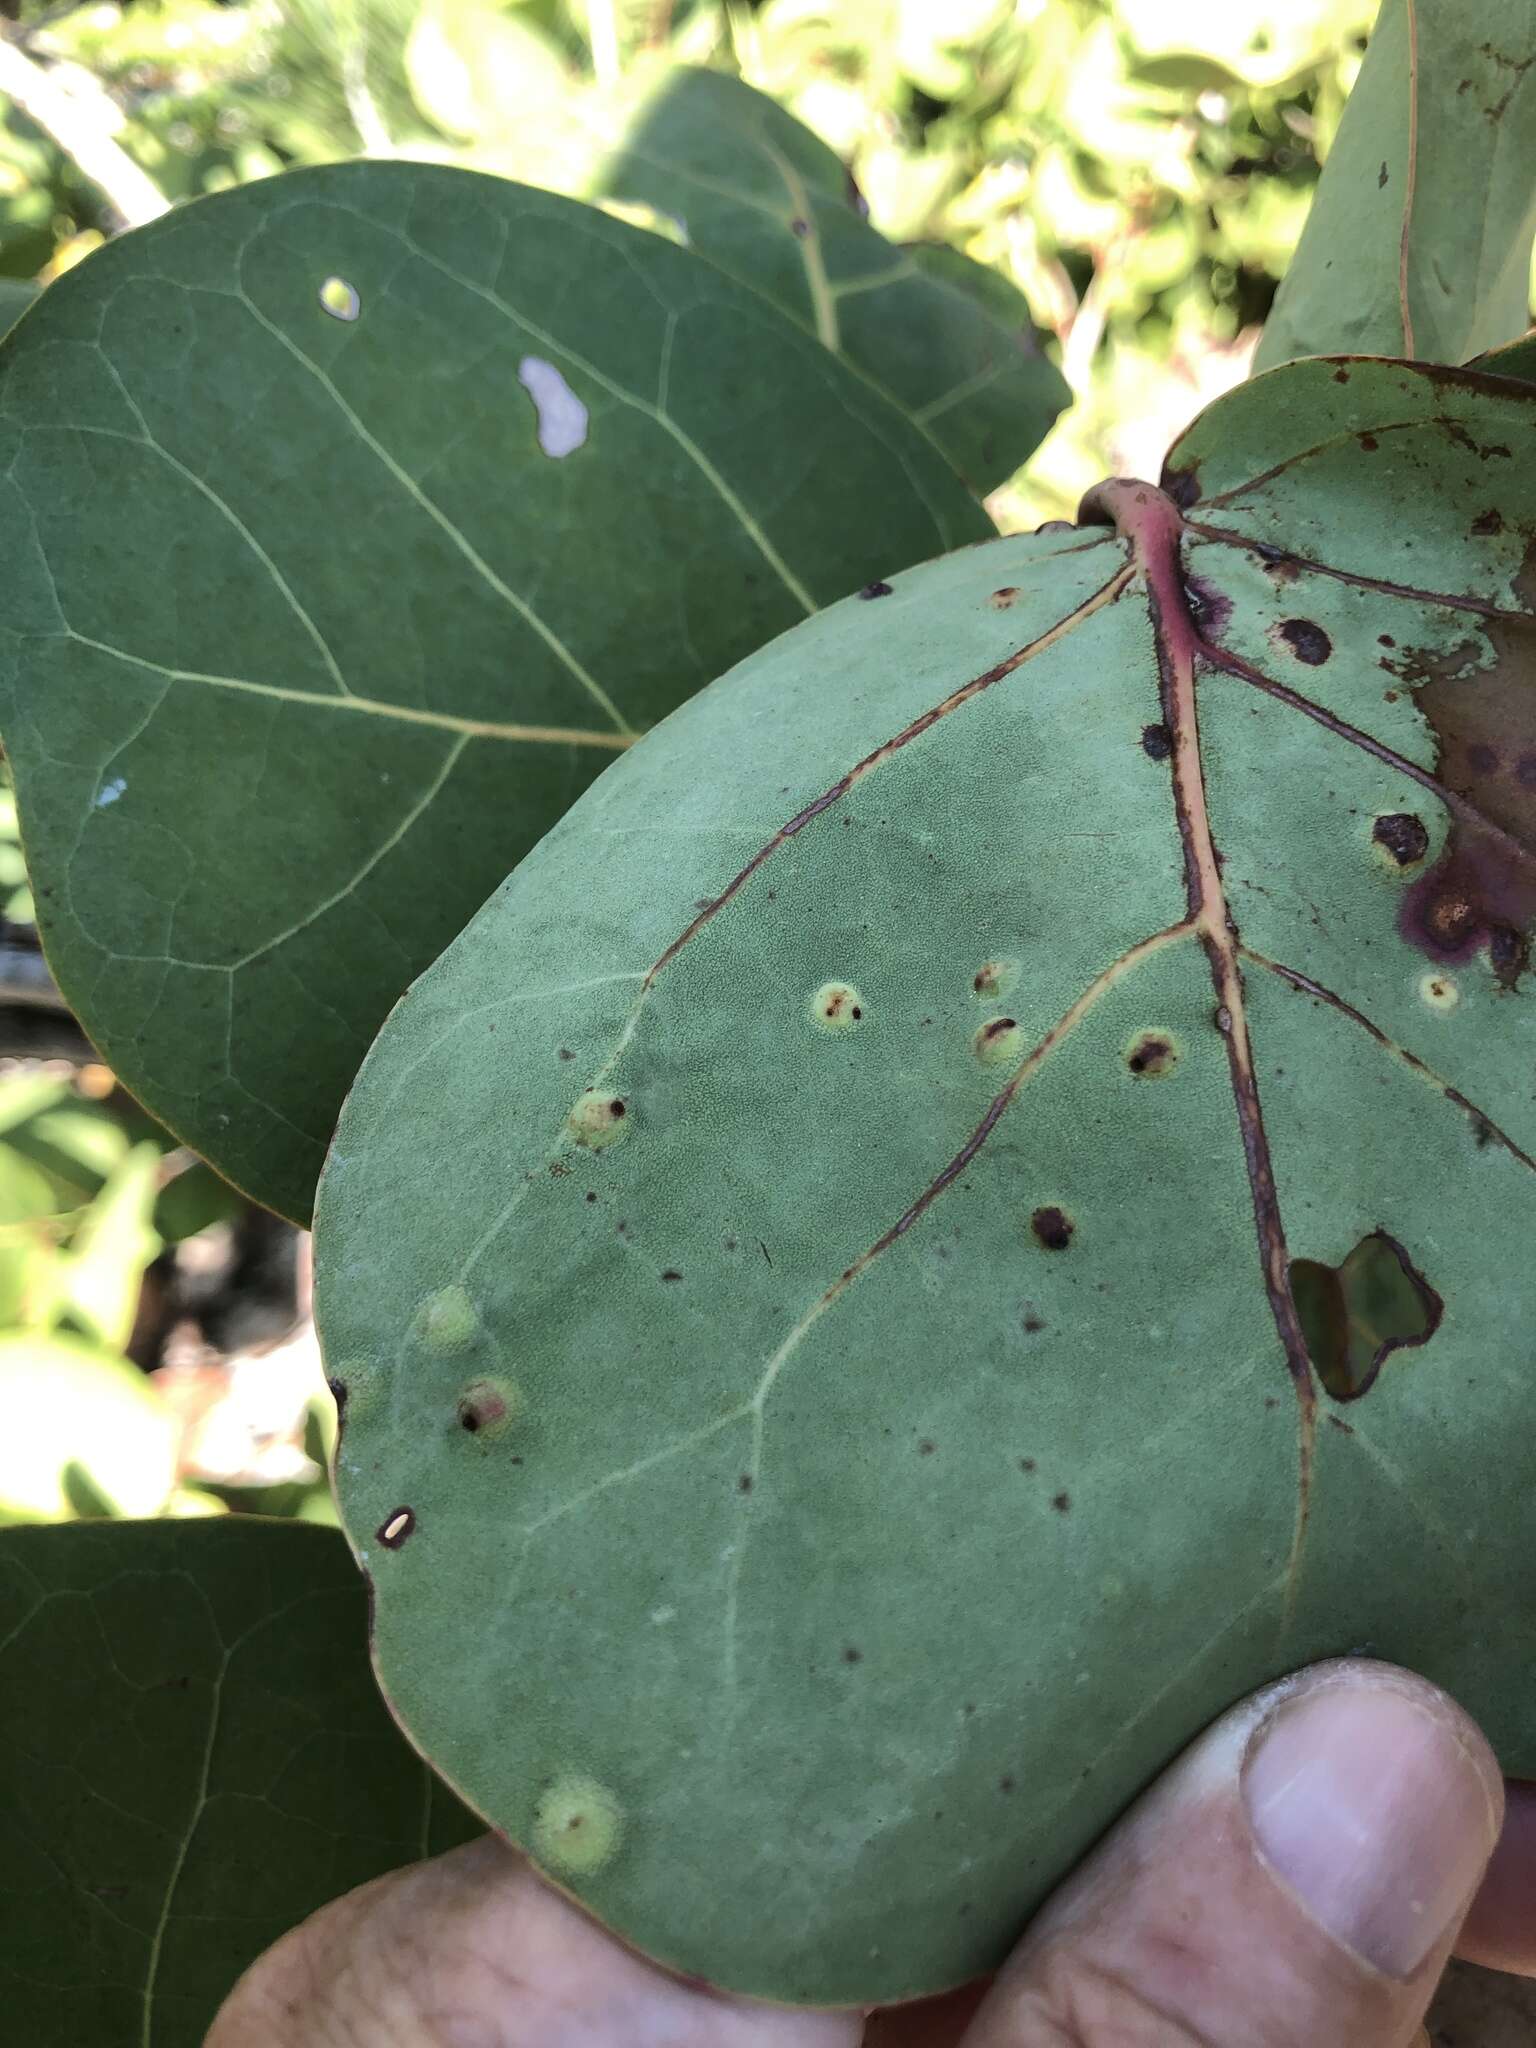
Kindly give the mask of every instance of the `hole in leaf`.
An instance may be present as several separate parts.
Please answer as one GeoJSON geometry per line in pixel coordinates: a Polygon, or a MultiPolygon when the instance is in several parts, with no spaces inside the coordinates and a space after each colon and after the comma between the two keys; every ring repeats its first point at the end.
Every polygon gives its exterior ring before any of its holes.
{"type": "Polygon", "coordinates": [[[528,393],[536,412],[538,444],[545,455],[558,459],[569,456],[587,441],[589,419],[588,410],[556,366],[541,358],[529,355],[521,359],[517,373],[519,382],[528,393]]]}
{"type": "Polygon", "coordinates": [[[359,294],[351,284],[337,276],[329,276],[320,284],[318,296],[321,308],[333,317],[344,322],[355,322],[360,315],[361,307],[359,294]]]}
{"type": "Polygon", "coordinates": [[[1306,1259],[1292,1260],[1289,1272],[1291,1294],[1313,1364],[1326,1391],[1339,1402],[1357,1399],[1371,1389],[1386,1358],[1396,1349],[1423,1346],[1434,1334],[1443,1318],[1443,1300],[1416,1269],[1403,1245],[1380,1230],[1362,1238],[1338,1267],[1306,1259]]]}
{"type": "Polygon", "coordinates": [[[1139,1033],[1126,1052],[1126,1063],[1131,1073],[1139,1078],[1159,1078],[1170,1073],[1178,1063],[1179,1053],[1171,1034],[1156,1029],[1139,1033]]]}

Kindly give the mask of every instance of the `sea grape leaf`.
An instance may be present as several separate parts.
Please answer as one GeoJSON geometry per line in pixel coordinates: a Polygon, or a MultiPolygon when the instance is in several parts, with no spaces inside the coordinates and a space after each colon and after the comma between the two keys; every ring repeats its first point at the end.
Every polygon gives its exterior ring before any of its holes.
{"type": "Polygon", "coordinates": [[[392,1724],[368,1669],[364,1590],[339,1536],[305,1524],[234,1518],[13,1529],[0,1532],[0,1880],[6,1914],[0,1973],[11,2037],[31,2048],[198,2048],[218,2006],[248,1963],[307,1914],[354,1885],[471,1837],[479,1827],[409,1749],[392,1724]]]}
{"type": "Polygon", "coordinates": [[[0,277],[0,334],[4,333],[34,302],[38,294],[38,287],[28,281],[0,277]]]}
{"type": "Polygon", "coordinates": [[[0,711],[51,967],[104,1057],[154,1113],[257,1199],[303,1220],[340,1099],[387,1008],[577,793],[656,717],[783,627],[859,584],[992,529],[957,477],[891,402],[760,298],[693,255],[569,200],[461,170],[373,161],[299,172],[202,201],[109,244],[56,282],[0,350],[0,711]]]}
{"type": "Polygon", "coordinates": [[[1536,389],[1473,373],[1326,358],[1289,366],[1223,397],[1175,447],[1164,481],[1090,493],[1082,528],[1000,539],[910,571],[795,628],[681,710],[577,803],[392,1014],[349,1099],[320,1189],[316,1249],[322,1343],[346,1412],[337,1475],[343,1522],[376,1589],[376,1658],[411,1736],[474,1804],[639,1948],[715,1982],[788,2001],[877,2002],[933,1992],[996,1964],[1025,1915],[1201,1724],[1249,1687],[1319,1655],[1365,1646],[1439,1678],[1480,1718],[1512,1772],[1536,1772],[1536,1440],[1523,1425],[1536,1294],[1536,1006],[1527,962],[1536,888],[1536,389]],[[1334,1273],[1347,1317],[1375,1334],[1368,1386],[1321,1388],[1289,1286],[1291,1258],[1334,1273]],[[1408,1290],[1383,1306],[1357,1248],[1378,1235],[1399,1247],[1408,1290]]]}
{"type": "Polygon", "coordinates": [[[1472,359],[1466,367],[1488,374],[1515,378],[1520,381],[1536,382],[1536,332],[1530,332],[1513,341],[1472,359]]]}
{"type": "Polygon", "coordinates": [[[1385,0],[1298,245],[1260,342],[1254,366],[1261,371],[1293,358],[1344,350],[1455,363],[1517,336],[1531,324],[1530,283],[1536,192],[1536,0],[1385,0]]]}
{"type": "Polygon", "coordinates": [[[666,74],[599,175],[598,190],[652,207],[679,222],[692,248],[772,299],[891,394],[941,448],[979,494],[1006,480],[1037,446],[1072,395],[1061,373],[1045,357],[1025,299],[1007,280],[955,250],[938,259],[925,247],[901,249],[872,227],[846,169],[830,147],[775,102],[736,78],[711,70],[680,67],[666,74]]]}

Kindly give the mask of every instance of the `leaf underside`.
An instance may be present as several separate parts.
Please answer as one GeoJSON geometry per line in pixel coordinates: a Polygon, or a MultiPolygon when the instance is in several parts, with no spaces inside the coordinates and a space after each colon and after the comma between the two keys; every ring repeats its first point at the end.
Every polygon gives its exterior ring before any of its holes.
{"type": "Polygon", "coordinates": [[[470,1838],[479,1828],[399,1738],[368,1671],[364,1591],[344,1545],[333,1532],[298,1524],[233,1519],[18,1528],[0,1533],[0,1854],[5,1927],[0,1966],[8,2038],[38,2048],[196,2048],[240,1972],[273,1941],[329,1899],[385,1871],[470,1838]]]}
{"type": "Polygon", "coordinates": [[[790,2002],[875,2002],[929,1993],[996,1964],[1023,1919],[1146,1780],[1211,1716],[1252,1685],[1317,1655],[1365,1647],[1430,1672],[1482,1719],[1511,1771],[1536,1771],[1536,1443],[1524,1423],[1536,1313],[1536,1016],[1526,964],[1536,879],[1536,389],[1383,361],[1310,361],[1257,380],[1220,401],[1175,447],[1164,486],[1103,486],[1079,530],[997,540],[905,574],[798,627],[683,709],[574,808],[395,1012],[358,1080],[321,1185],[316,1244],[321,1335],[346,1411],[337,1479],[344,1520],[377,1591],[376,1656],[404,1724],[467,1798],[641,1949],[718,1983],[790,2002]],[[1291,1258],[1317,1266],[1373,1341],[1370,1384],[1321,1390],[1288,1281],[1291,1258]],[[1358,1283],[1378,1233],[1401,1253],[1397,1294],[1358,1283]]]}
{"type": "Polygon", "coordinates": [[[576,795],[661,714],[778,631],[868,580],[992,530],[956,475],[897,407],[766,301],[686,251],[564,199],[469,172],[375,161],[295,173],[197,203],[105,247],[52,286],[0,351],[0,726],[13,767],[42,935],[60,985],[113,1068],[163,1121],[269,1206],[303,1220],[343,1093],[387,1009],[576,795]]]}
{"type": "Polygon", "coordinates": [[[769,97],[720,72],[681,67],[668,73],[601,172],[598,189],[651,206],[678,222],[691,247],[764,293],[881,385],[923,427],[978,493],[1004,482],[1037,446],[1072,396],[1063,376],[1045,357],[1025,300],[1007,280],[954,250],[895,247],[868,224],[848,173],[831,149],[769,97]]]}
{"type": "Polygon", "coordinates": [[[1254,358],[1260,371],[1304,355],[1352,351],[1455,364],[1513,338],[1530,324],[1530,273],[1536,217],[1536,0],[1385,0],[1299,243],[1254,358]]]}

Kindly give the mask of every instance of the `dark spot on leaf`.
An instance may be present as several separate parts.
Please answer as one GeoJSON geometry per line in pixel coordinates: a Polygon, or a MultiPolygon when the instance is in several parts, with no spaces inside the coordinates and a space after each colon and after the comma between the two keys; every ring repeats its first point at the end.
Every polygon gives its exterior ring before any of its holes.
{"type": "Polygon", "coordinates": [[[1389,180],[1389,173],[1387,161],[1383,160],[1380,165],[1378,176],[1378,189],[1384,188],[1389,180]]]}
{"type": "Polygon", "coordinates": [[[1519,977],[1527,970],[1530,960],[1530,943],[1524,934],[1506,926],[1494,926],[1489,933],[1489,958],[1496,977],[1507,990],[1518,986],[1519,977]]]}
{"type": "Polygon", "coordinates": [[[1187,470],[1176,470],[1164,471],[1163,490],[1179,510],[1189,509],[1198,500],[1200,493],[1196,471],[1192,468],[1187,470]]]}
{"type": "Polygon", "coordinates": [[[883,597],[892,593],[892,586],[887,582],[877,579],[869,583],[860,590],[858,594],[863,600],[870,600],[883,597]]]}
{"type": "Polygon", "coordinates": [[[1502,515],[1496,507],[1491,507],[1479,515],[1472,523],[1471,531],[1474,536],[1488,536],[1500,534],[1505,526],[1502,515]]]}
{"type": "Polygon", "coordinates": [[[844,1663],[856,1664],[862,1661],[863,1653],[856,1647],[850,1646],[845,1648],[842,1654],[844,1663]]]}
{"type": "Polygon", "coordinates": [[[933,1440],[925,1438],[919,1442],[918,1447],[919,1454],[925,1456],[931,1455],[936,1451],[936,1446],[933,1440]]]}
{"type": "Polygon", "coordinates": [[[1378,1230],[1361,1239],[1338,1267],[1302,1258],[1290,1262],[1290,1289],[1312,1363],[1326,1391],[1337,1401],[1351,1401],[1364,1395],[1374,1384],[1384,1361],[1394,1350],[1425,1345],[1440,1325],[1444,1302],[1414,1266],[1402,1243],[1378,1230]]]}
{"type": "Polygon", "coordinates": [[[1353,1426],[1344,1421],[1342,1417],[1330,1412],[1326,1418],[1329,1424],[1341,1432],[1350,1435],[1355,1433],[1353,1426]]]}
{"type": "Polygon", "coordinates": [[[1010,1031],[1017,1029],[1016,1020],[1008,1017],[999,1017],[989,1021],[983,1028],[982,1035],[985,1040],[994,1041],[1010,1031]]]}
{"type": "Polygon", "coordinates": [[[1027,1474],[1032,1474],[1037,1468],[1037,1461],[1030,1457],[1021,1457],[1018,1462],[1020,1470],[1027,1474]]]}
{"type": "Polygon", "coordinates": [[[680,1282],[683,1276],[678,1269],[665,1269],[661,1275],[662,1281],[666,1283],[680,1282]]]}
{"type": "Polygon", "coordinates": [[[608,1104],[608,1115],[615,1120],[621,1119],[626,1115],[627,1105],[621,1098],[615,1098],[608,1104]]]}
{"type": "Polygon", "coordinates": [[[1151,723],[1143,728],[1141,739],[1142,750],[1152,759],[1159,762],[1169,759],[1173,749],[1172,733],[1164,723],[1151,723]]]}
{"type": "Polygon", "coordinates": [[[795,217],[790,223],[793,234],[798,238],[803,239],[807,237],[810,231],[810,223],[804,217],[795,217]]]}
{"type": "Polygon", "coordinates": [[[1031,1218],[1031,1229],[1038,1243],[1049,1251],[1064,1251],[1070,1244],[1075,1228],[1074,1223],[1060,1207],[1050,1205],[1035,1209],[1031,1218]]]}
{"type": "Polygon", "coordinates": [[[563,1061],[572,1061],[575,1057],[574,1052],[568,1048],[562,1047],[558,1049],[558,1057],[563,1061]]]}
{"type": "Polygon", "coordinates": [[[1064,1514],[1070,1511],[1070,1497],[1067,1492],[1063,1491],[1053,1496],[1051,1503],[1052,1508],[1056,1511],[1064,1514]]]}
{"type": "Polygon", "coordinates": [[[1144,1032],[1135,1040],[1126,1056],[1126,1063],[1131,1073],[1137,1077],[1156,1078],[1170,1073],[1177,1064],[1178,1054],[1172,1039],[1164,1032],[1144,1032]]]}
{"type": "Polygon", "coordinates": [[[1429,845],[1429,834],[1423,822],[1416,815],[1399,813],[1378,816],[1373,827],[1373,839],[1402,867],[1407,867],[1423,859],[1429,845]]]}
{"type": "Polygon", "coordinates": [[[1297,618],[1284,621],[1279,628],[1280,637],[1287,643],[1297,660],[1308,666],[1321,666],[1331,657],[1333,643],[1325,630],[1313,621],[1297,618]]]}
{"type": "Polygon", "coordinates": [[[1340,367],[1333,372],[1333,381],[1346,385],[1350,380],[1350,374],[1347,369],[1340,367]]]}
{"type": "Polygon", "coordinates": [[[1394,637],[1389,634],[1383,633],[1378,636],[1378,644],[1387,648],[1395,648],[1397,643],[1394,637]]]}
{"type": "Polygon", "coordinates": [[[738,1477],[737,1490],[743,1494],[751,1493],[753,1486],[753,1480],[751,1474],[743,1473],[738,1477]]]}
{"type": "Polygon", "coordinates": [[[400,1548],[416,1529],[416,1519],[412,1508],[402,1506],[391,1512],[376,1532],[377,1540],[388,1549],[395,1550],[400,1548]]]}
{"type": "Polygon", "coordinates": [[[991,607],[998,610],[1005,610],[1012,607],[1019,595],[1018,587],[1008,586],[993,591],[988,600],[991,607]]]}
{"type": "Polygon", "coordinates": [[[598,1199],[596,1191],[586,1191],[585,1199],[588,1204],[595,1203],[598,1199]]]}
{"type": "Polygon", "coordinates": [[[336,1378],[327,1378],[326,1385],[336,1405],[338,1429],[344,1421],[348,1390],[346,1383],[336,1378]]]}
{"type": "Polygon", "coordinates": [[[1467,763],[1478,776],[1489,776],[1497,774],[1501,767],[1500,756],[1495,748],[1485,743],[1474,743],[1467,748],[1467,763]]]}
{"type": "Polygon", "coordinates": [[[1358,445],[1366,452],[1375,452],[1378,446],[1377,437],[1367,431],[1357,434],[1358,445]]]}
{"type": "Polygon", "coordinates": [[[1022,1327],[1027,1334],[1036,1334],[1045,1329],[1046,1325],[1043,1319],[1036,1310],[1026,1307],[1022,1319],[1022,1327]]]}
{"type": "Polygon", "coordinates": [[[1005,1776],[1000,1779],[998,1788],[1001,1793],[1009,1795],[1015,1788],[1015,1779],[1010,1776],[1005,1776]]]}

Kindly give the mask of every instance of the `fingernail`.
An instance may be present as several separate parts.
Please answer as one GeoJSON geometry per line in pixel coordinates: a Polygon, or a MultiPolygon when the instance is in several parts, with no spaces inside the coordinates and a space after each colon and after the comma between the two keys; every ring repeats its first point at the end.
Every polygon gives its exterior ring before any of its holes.
{"type": "Polygon", "coordinates": [[[1263,1857],[1332,1936],[1377,1969],[1395,1978],[1407,1978],[1459,1923],[1491,1853],[1499,1826],[1487,1783],[1453,1721],[1387,1687],[1326,1687],[1284,1705],[1257,1732],[1244,1765],[1243,1794],[1252,1830],[1263,1857]]]}

